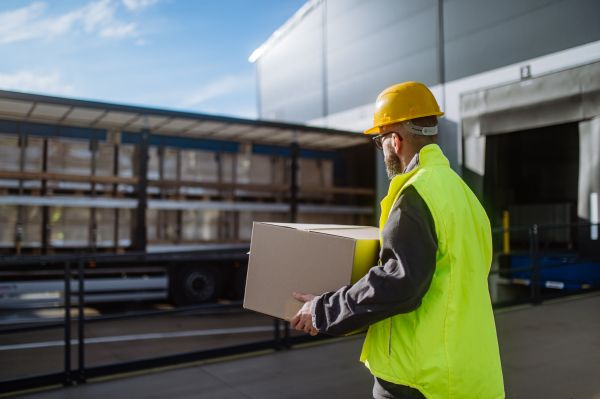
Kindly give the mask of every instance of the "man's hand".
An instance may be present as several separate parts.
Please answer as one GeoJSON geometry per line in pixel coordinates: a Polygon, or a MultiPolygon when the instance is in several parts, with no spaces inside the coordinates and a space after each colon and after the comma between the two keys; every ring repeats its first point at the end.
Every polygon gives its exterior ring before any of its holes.
{"type": "Polygon", "coordinates": [[[315,296],[309,294],[305,294],[294,292],[294,298],[300,301],[305,302],[303,306],[295,316],[291,320],[291,327],[299,331],[303,331],[313,336],[317,335],[318,331],[313,324],[312,320],[311,309],[312,303],[315,296]]]}

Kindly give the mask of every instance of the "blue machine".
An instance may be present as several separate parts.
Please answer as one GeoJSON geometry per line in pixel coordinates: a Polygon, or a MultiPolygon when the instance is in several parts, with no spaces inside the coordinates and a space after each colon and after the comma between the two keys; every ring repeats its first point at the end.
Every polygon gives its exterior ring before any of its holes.
{"type": "MultiPolygon", "coordinates": [[[[600,262],[574,263],[578,261],[579,256],[571,254],[559,254],[545,255],[541,254],[539,258],[540,270],[540,285],[548,288],[563,289],[580,289],[590,288],[595,285],[600,285],[600,262]],[[562,263],[566,265],[553,267],[543,268],[543,265],[562,263]]],[[[528,254],[517,255],[511,255],[510,268],[523,268],[531,266],[531,260],[528,254]]],[[[512,272],[512,282],[516,284],[531,285],[531,270],[512,272]]]]}

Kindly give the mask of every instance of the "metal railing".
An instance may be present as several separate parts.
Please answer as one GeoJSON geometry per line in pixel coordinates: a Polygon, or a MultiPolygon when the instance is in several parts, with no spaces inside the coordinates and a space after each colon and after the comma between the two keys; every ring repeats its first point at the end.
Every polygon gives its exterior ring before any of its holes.
{"type": "MultiPolygon", "coordinates": [[[[530,295],[526,298],[497,302],[493,304],[494,308],[498,308],[526,303],[539,304],[546,300],[554,299],[593,291],[600,290],[600,284],[592,284],[587,288],[567,290],[558,290],[558,292],[548,293],[542,294],[541,290],[542,286],[541,271],[545,269],[583,264],[600,262],[600,256],[569,258],[567,262],[559,262],[540,264],[540,230],[558,229],[567,228],[591,228],[595,226],[597,228],[598,224],[582,222],[578,223],[552,224],[513,227],[492,229],[492,234],[503,234],[503,240],[509,239],[506,233],[519,232],[527,232],[529,239],[529,252],[530,266],[524,267],[497,268],[490,271],[490,275],[499,274],[511,274],[521,272],[530,272],[530,278],[527,283],[530,287],[530,295]]],[[[503,246],[506,252],[507,245],[506,240],[503,246]]]]}
{"type": "MultiPolygon", "coordinates": [[[[101,259],[103,262],[110,261],[113,255],[85,255],[77,257],[61,256],[39,257],[56,265],[64,265],[64,320],[59,322],[49,322],[32,325],[16,326],[0,328],[0,336],[10,334],[53,329],[64,329],[64,366],[63,371],[0,381],[0,394],[25,390],[47,386],[58,385],[68,386],[85,383],[87,379],[148,369],[267,350],[278,350],[291,349],[294,345],[327,339],[331,337],[323,334],[313,337],[308,334],[290,336],[289,322],[274,321],[272,339],[218,347],[122,362],[89,367],[85,366],[85,346],[84,330],[86,324],[144,317],[179,314],[208,309],[221,310],[241,307],[242,301],[187,306],[170,309],[130,312],[118,314],[89,317],[84,316],[85,296],[85,264],[101,259]],[[77,330],[77,369],[73,368],[71,362],[71,331],[72,327],[71,310],[71,284],[74,273],[77,275],[78,283],[77,299],[78,315],[76,322],[77,330]],[[76,269],[72,268],[74,264],[78,265],[76,269]]],[[[33,264],[35,257],[16,257],[4,260],[3,264],[33,264]]],[[[160,255],[137,253],[134,258],[137,260],[162,258],[160,255]]],[[[169,254],[176,257],[190,259],[192,255],[169,254]]],[[[129,257],[133,255],[114,255],[114,257],[129,257]]]]}

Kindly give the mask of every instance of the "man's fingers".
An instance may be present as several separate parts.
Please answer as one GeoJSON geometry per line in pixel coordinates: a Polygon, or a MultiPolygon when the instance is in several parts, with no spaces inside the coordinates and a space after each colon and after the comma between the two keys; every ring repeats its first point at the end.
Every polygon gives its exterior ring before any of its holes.
{"type": "Polygon", "coordinates": [[[292,328],[296,328],[297,323],[300,321],[300,316],[301,315],[297,314],[290,320],[290,325],[292,328]]]}
{"type": "Polygon", "coordinates": [[[306,302],[305,295],[301,293],[295,292],[293,294],[295,299],[300,300],[298,301],[306,302]]]}
{"type": "Polygon", "coordinates": [[[301,310],[290,320],[291,327],[299,331],[303,331],[306,333],[310,333],[312,336],[317,335],[318,331],[314,327],[312,321],[312,317],[309,309],[310,303],[316,296],[309,294],[303,294],[298,292],[294,292],[293,295],[296,300],[300,301],[305,303],[301,310]]]}
{"type": "Polygon", "coordinates": [[[294,328],[298,331],[303,331],[305,324],[303,320],[301,318],[294,328]]]}
{"type": "Polygon", "coordinates": [[[312,323],[312,317],[305,315],[300,316],[300,313],[294,317],[290,323],[291,326],[298,331],[302,331],[308,333],[312,336],[316,336],[318,334],[318,330],[314,327],[312,323]]]}
{"type": "Polygon", "coordinates": [[[303,302],[307,302],[313,299],[315,297],[312,295],[308,294],[304,294],[296,292],[293,293],[295,294],[293,294],[295,298],[296,299],[303,302]]]}

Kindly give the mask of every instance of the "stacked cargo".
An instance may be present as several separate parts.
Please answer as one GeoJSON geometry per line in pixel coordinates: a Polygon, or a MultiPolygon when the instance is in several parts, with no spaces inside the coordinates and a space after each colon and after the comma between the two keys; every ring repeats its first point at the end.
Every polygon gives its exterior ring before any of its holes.
{"type": "MultiPolygon", "coordinates": [[[[140,148],[140,133],[26,123],[3,121],[0,127],[0,167],[0,246],[5,253],[68,250],[123,250],[131,246],[134,232],[140,148]]],[[[245,242],[250,240],[253,221],[272,222],[290,222],[291,157],[289,147],[277,145],[157,135],[151,136],[148,152],[146,231],[149,247],[245,242]]],[[[367,188],[357,189],[355,196],[351,188],[336,191],[334,173],[336,168],[343,170],[345,160],[337,151],[300,148],[297,173],[299,210],[297,221],[305,223],[360,224],[370,223],[373,189],[367,188]]]]}

